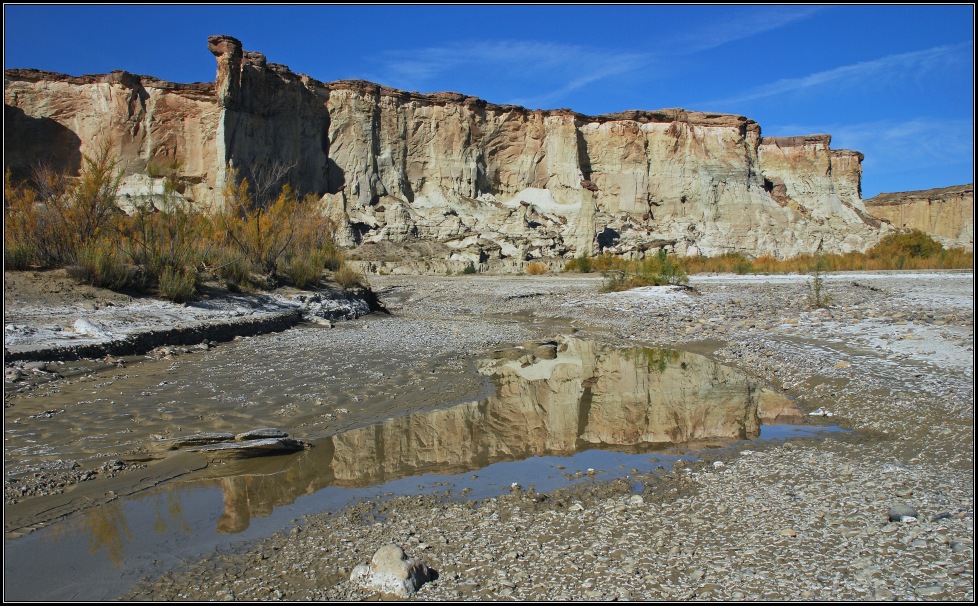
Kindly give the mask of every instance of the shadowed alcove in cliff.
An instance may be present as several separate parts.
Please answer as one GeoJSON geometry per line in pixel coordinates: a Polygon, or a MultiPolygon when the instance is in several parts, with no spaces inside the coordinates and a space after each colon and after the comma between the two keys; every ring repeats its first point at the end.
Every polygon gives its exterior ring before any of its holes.
{"type": "Polygon", "coordinates": [[[23,109],[4,104],[5,140],[16,144],[5,144],[4,157],[5,169],[9,169],[16,182],[30,177],[34,168],[42,163],[47,167],[55,171],[74,175],[79,173],[82,159],[80,138],[70,129],[50,118],[44,117],[35,118],[25,113],[23,109]]]}
{"type": "Polygon", "coordinates": [[[608,248],[614,246],[619,240],[621,236],[620,232],[609,227],[605,227],[603,231],[597,234],[596,238],[600,249],[608,248]]]}

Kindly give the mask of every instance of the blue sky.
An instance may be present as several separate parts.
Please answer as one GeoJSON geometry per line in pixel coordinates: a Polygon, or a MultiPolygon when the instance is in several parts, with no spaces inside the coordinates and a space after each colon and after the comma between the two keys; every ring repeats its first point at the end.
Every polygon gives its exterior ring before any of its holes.
{"type": "Polygon", "coordinates": [[[763,135],[833,134],[832,147],[864,152],[863,197],[883,192],[933,188],[974,182],[974,6],[962,4],[936,6],[703,5],[699,6],[283,6],[83,6],[4,5],[4,68],[35,68],[77,75],[122,69],[178,82],[213,81],[216,64],[206,47],[207,35],[228,34],[241,39],[246,49],[263,52],[270,60],[324,81],[358,78],[417,92],[458,91],[498,103],[514,103],[533,108],[570,108],[586,114],[671,107],[745,115],[761,124],[763,135]]]}

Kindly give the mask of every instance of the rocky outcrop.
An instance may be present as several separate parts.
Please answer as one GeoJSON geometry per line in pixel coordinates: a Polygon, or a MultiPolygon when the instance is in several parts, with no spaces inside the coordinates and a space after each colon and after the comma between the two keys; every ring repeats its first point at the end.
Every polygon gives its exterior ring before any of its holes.
{"type": "MultiPolygon", "coordinates": [[[[555,260],[603,251],[637,258],[661,249],[680,254],[719,254],[730,251],[785,257],[807,252],[864,250],[890,228],[868,215],[860,199],[861,153],[830,149],[828,135],[762,139],[760,125],[744,117],[670,109],[587,116],[567,110],[544,111],[491,103],[457,93],[418,94],[356,80],[323,83],[265,59],[230,36],[211,36],[207,46],[217,61],[216,83],[180,85],[123,72],[79,78],[28,70],[5,72],[8,166],[23,173],[38,159],[77,169],[81,156],[106,137],[118,145],[128,176],[125,192],[134,202],[167,170],[176,175],[183,196],[205,207],[219,198],[230,165],[264,197],[286,181],[303,193],[316,193],[341,227],[341,239],[349,246],[435,243],[446,261],[520,268],[531,259],[555,260]]],[[[393,271],[405,263],[397,253],[376,259],[375,269],[393,271]]]]}
{"type": "Polygon", "coordinates": [[[221,109],[215,147],[218,160],[216,189],[220,190],[226,177],[225,167],[229,162],[248,180],[256,194],[262,196],[290,181],[302,192],[328,193],[329,142],[326,136],[330,118],[324,103],[326,90],[323,84],[309,77],[292,73],[287,67],[267,61],[262,53],[244,51],[239,41],[229,36],[210,36],[207,47],[217,59],[216,102],[221,109]]]}
{"type": "Polygon", "coordinates": [[[6,70],[4,86],[5,108],[5,165],[17,176],[26,176],[37,163],[47,163],[58,169],[79,170],[83,154],[92,154],[102,143],[109,143],[118,152],[125,175],[160,175],[170,169],[179,176],[180,188],[189,199],[212,201],[220,162],[216,154],[215,138],[221,118],[212,83],[178,84],[119,71],[106,75],[73,77],[35,70],[6,70]]]}
{"type": "Polygon", "coordinates": [[[974,224],[973,219],[974,205],[973,184],[968,184],[944,188],[896,193],[884,193],[864,201],[867,211],[875,217],[901,229],[915,229],[923,231],[936,239],[946,248],[956,247],[974,251],[974,224]]]}
{"type": "Polygon", "coordinates": [[[350,236],[355,243],[431,239],[447,244],[456,259],[480,263],[498,259],[526,260],[611,252],[637,257],[661,248],[680,254],[718,254],[729,251],[786,256],[818,250],[860,250],[876,242],[879,222],[865,219],[859,198],[860,154],[831,152],[826,136],[819,145],[778,148],[778,140],[762,140],[759,125],[743,117],[670,110],[591,117],[564,111],[532,111],[459,97],[406,95],[361,83],[330,84],[331,157],[345,171],[345,187],[330,201],[343,207],[352,227],[350,236]],[[790,185],[791,204],[778,204],[767,187],[768,175],[790,185]]]}

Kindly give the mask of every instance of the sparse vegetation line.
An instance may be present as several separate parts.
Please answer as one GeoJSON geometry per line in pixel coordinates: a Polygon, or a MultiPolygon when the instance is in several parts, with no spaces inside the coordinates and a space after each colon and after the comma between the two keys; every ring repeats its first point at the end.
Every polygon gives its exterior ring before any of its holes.
{"type": "Polygon", "coordinates": [[[703,273],[768,274],[813,274],[813,306],[829,305],[830,297],[823,290],[821,274],[831,271],[938,270],[957,269],[973,269],[973,254],[960,248],[945,249],[930,236],[918,230],[887,235],[875,247],[864,253],[826,254],[802,255],[788,259],[778,259],[766,255],[752,259],[741,253],[729,253],[713,257],[698,256],[682,258],[668,255],[661,249],[656,256],[641,260],[630,260],[607,253],[592,257],[578,257],[565,264],[564,271],[585,273],[602,272],[605,276],[604,291],[619,291],[643,286],[672,284],[679,285],[688,283],[688,275],[703,273]]]}
{"type": "Polygon", "coordinates": [[[67,268],[76,280],[105,288],[151,293],[179,303],[194,298],[201,284],[212,280],[233,291],[270,289],[285,284],[301,288],[316,287],[329,271],[336,282],[346,289],[367,285],[363,274],[346,265],[335,237],[336,225],[324,212],[314,195],[300,197],[286,182],[270,195],[267,183],[259,196],[254,195],[248,180],[229,167],[229,178],[223,194],[223,205],[213,216],[196,210],[179,194],[180,185],[172,175],[176,171],[158,171],[164,179],[163,194],[123,212],[116,203],[122,174],[110,144],[102,144],[92,157],[86,156],[78,178],[40,166],[28,181],[15,184],[9,171],[5,175],[5,221],[4,238],[5,270],[67,268]]]}

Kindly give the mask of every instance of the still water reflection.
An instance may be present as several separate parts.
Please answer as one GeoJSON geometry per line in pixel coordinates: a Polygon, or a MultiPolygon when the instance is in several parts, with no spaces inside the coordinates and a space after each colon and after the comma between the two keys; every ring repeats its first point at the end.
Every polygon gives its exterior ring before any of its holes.
{"type": "MultiPolygon", "coordinates": [[[[543,456],[565,456],[595,448],[641,453],[699,441],[751,439],[759,435],[761,404],[769,407],[780,398],[742,373],[695,354],[650,348],[610,349],[580,339],[563,338],[559,341],[496,352],[495,358],[479,362],[480,372],[494,379],[496,394],[480,401],[390,419],[314,442],[313,448],[287,461],[264,461],[267,466],[282,464],[282,470],[265,469],[226,476],[221,481],[225,505],[218,527],[222,532],[239,532],[251,518],[268,514],[273,507],[293,502],[298,497],[328,486],[362,487],[429,473],[454,474],[479,469],[494,463],[543,456]]],[[[532,477],[516,477],[524,486],[535,481],[532,477]]]]}
{"type": "MultiPolygon", "coordinates": [[[[447,484],[476,498],[500,493],[513,482],[549,491],[579,480],[585,465],[600,470],[602,480],[632,469],[643,471],[669,464],[677,457],[664,451],[675,445],[704,446],[759,437],[762,421],[798,414],[789,401],[742,373],[693,353],[645,348],[613,349],[570,336],[498,351],[478,363],[479,372],[491,379],[496,387],[490,398],[389,419],[315,441],[312,447],[296,455],[241,461],[216,467],[210,479],[172,484],[167,490],[89,510],[76,521],[67,521],[6,544],[9,552],[28,554],[21,562],[43,563],[42,552],[60,551],[58,559],[89,578],[103,578],[110,566],[124,569],[111,584],[70,594],[50,593],[49,597],[105,599],[128,582],[169,558],[207,552],[228,541],[220,536],[249,540],[288,526],[296,516],[338,508],[356,501],[436,489],[447,484]],[[71,551],[85,549],[92,558],[83,565],[71,551]]],[[[18,576],[18,564],[5,557],[5,574],[18,576]]],[[[5,598],[20,599],[16,590],[6,583],[5,598]]]]}

